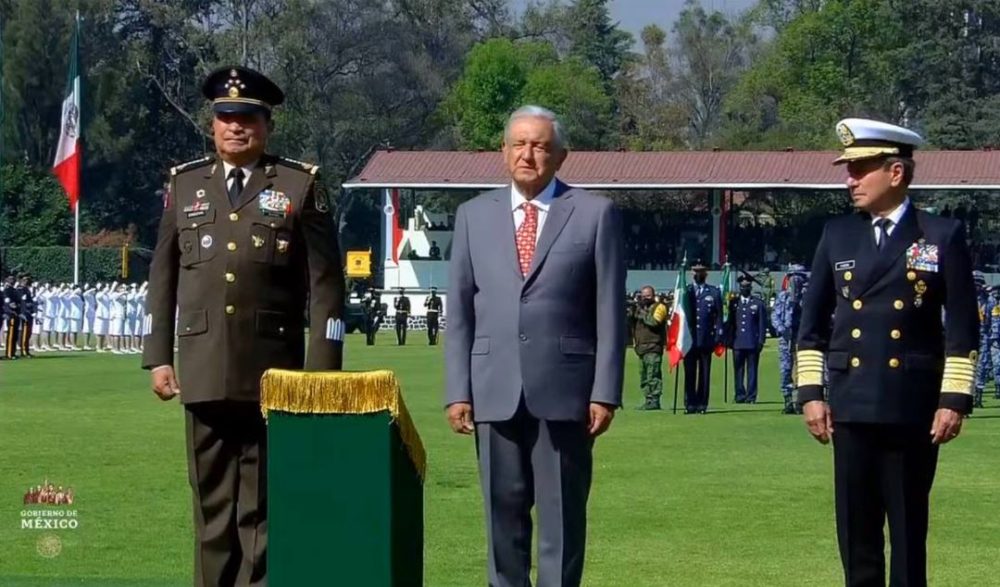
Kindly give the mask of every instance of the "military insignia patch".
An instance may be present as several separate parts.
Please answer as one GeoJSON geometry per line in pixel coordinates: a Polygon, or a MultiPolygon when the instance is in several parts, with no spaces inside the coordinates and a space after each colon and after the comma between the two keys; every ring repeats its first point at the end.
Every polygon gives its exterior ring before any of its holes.
{"type": "Polygon", "coordinates": [[[213,242],[213,237],[210,235],[204,235],[201,240],[201,244],[202,248],[208,249],[212,246],[213,242]]]}
{"type": "Polygon", "coordinates": [[[282,238],[278,238],[276,241],[276,248],[279,253],[283,254],[287,252],[289,245],[289,240],[282,238]]]}
{"type": "Polygon", "coordinates": [[[855,260],[847,260],[843,261],[835,262],[835,271],[844,271],[849,270],[855,268],[855,260]]]}
{"type": "Polygon", "coordinates": [[[206,201],[201,201],[183,208],[183,212],[185,213],[187,218],[194,218],[204,216],[211,207],[210,203],[206,201]]]}
{"type": "Polygon", "coordinates": [[[252,241],[254,248],[262,248],[264,245],[264,238],[257,235],[252,235],[252,241]]]}
{"type": "Polygon", "coordinates": [[[206,192],[204,189],[200,189],[196,191],[196,198],[200,199],[205,197],[206,196],[206,192]]]}
{"type": "Polygon", "coordinates": [[[291,205],[290,198],[282,192],[268,189],[261,192],[258,198],[259,205],[259,209],[265,216],[275,216],[286,217],[290,211],[291,205]]]}
{"type": "Polygon", "coordinates": [[[851,145],[855,142],[855,138],[850,128],[845,123],[839,123],[836,128],[836,132],[843,146],[847,147],[851,145]]]}
{"type": "Polygon", "coordinates": [[[908,248],[906,256],[907,262],[907,269],[912,269],[931,272],[938,272],[939,268],[939,253],[937,245],[914,243],[908,248]]]}

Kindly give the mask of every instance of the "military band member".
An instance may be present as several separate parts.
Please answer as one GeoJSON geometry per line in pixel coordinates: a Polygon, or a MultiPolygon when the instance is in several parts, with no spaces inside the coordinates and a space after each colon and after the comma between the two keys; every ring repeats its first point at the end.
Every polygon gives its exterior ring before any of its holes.
{"type": "Polygon", "coordinates": [[[394,299],[395,317],[395,330],[397,338],[397,344],[403,347],[406,343],[406,338],[408,327],[408,321],[411,309],[411,303],[409,297],[405,295],[405,289],[400,287],[398,291],[399,295],[394,299]]]}
{"type": "Polygon", "coordinates": [[[729,314],[730,322],[728,326],[730,347],[733,351],[735,382],[735,403],[756,404],[758,389],[758,370],[761,352],[766,339],[767,321],[767,310],[762,300],[752,295],[753,277],[745,273],[738,278],[739,295],[731,301],[729,314]]]}
{"type": "Polygon", "coordinates": [[[883,528],[888,518],[891,550],[889,585],[926,586],[926,545],[929,499],[940,446],[956,438],[972,405],[972,387],[978,347],[978,315],[970,256],[961,222],[918,211],[906,194],[914,174],[913,150],[923,142],[919,135],[904,128],[870,120],[846,119],[836,126],[846,150],[834,163],[847,165],[847,186],[858,213],[828,221],[818,245],[805,298],[797,352],[797,392],[810,433],[823,444],[833,440],[836,515],[839,544],[847,586],[886,585],[883,528]],[[823,369],[829,369],[828,397],[824,396],[823,369]]]}
{"type": "Polygon", "coordinates": [[[439,315],[442,308],[442,302],[440,297],[437,296],[437,287],[431,287],[429,296],[424,303],[426,310],[427,333],[430,347],[437,344],[439,328],[439,315]]]}
{"type": "Polygon", "coordinates": [[[152,371],[152,387],[157,396],[167,401],[179,395],[185,409],[189,475],[194,497],[195,585],[266,585],[267,510],[266,505],[266,432],[259,405],[260,377],[267,368],[334,370],[342,368],[345,284],[336,231],[315,166],[267,154],[265,148],[272,127],[271,108],[283,102],[283,93],[272,81],[256,71],[236,66],[217,70],[206,78],[201,91],[213,103],[215,155],[172,168],[152,264],[146,303],[143,367],[152,371]],[[181,377],[174,372],[175,307],[181,377]],[[309,338],[307,346],[302,321],[308,296],[309,338]]]}

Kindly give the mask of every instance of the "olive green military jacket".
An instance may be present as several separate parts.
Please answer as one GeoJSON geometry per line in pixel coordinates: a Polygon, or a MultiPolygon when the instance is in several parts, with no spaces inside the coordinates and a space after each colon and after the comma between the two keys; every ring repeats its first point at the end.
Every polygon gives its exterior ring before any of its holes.
{"type": "Polygon", "coordinates": [[[259,401],[260,377],[267,368],[334,370],[342,368],[343,319],[345,284],[335,225],[329,212],[327,198],[317,180],[317,166],[265,155],[255,168],[235,205],[229,204],[222,162],[210,157],[172,168],[150,273],[143,358],[144,369],[174,364],[174,337],[178,340],[178,379],[183,403],[223,400],[259,401]],[[310,337],[307,352],[303,333],[307,299],[310,337]]]}

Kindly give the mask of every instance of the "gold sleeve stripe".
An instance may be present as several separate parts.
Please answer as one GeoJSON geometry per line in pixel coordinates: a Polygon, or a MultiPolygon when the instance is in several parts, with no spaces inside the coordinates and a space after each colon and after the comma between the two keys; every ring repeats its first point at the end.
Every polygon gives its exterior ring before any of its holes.
{"type": "Polygon", "coordinates": [[[970,358],[966,357],[946,357],[945,362],[945,366],[942,383],[942,392],[949,393],[956,393],[971,394],[975,375],[975,366],[970,358]]]}
{"type": "Polygon", "coordinates": [[[796,382],[799,387],[814,385],[823,386],[823,376],[825,361],[825,357],[821,351],[811,350],[799,350],[796,355],[796,382]]]}

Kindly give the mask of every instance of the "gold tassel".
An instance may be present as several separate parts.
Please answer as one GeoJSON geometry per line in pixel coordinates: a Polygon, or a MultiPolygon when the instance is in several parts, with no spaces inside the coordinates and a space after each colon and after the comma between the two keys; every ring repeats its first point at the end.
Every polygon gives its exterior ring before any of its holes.
{"type": "Polygon", "coordinates": [[[399,428],[401,438],[421,479],[425,479],[426,465],[426,455],[419,436],[402,398],[398,381],[392,371],[382,370],[363,372],[307,372],[273,369],[268,369],[261,378],[261,410],[266,419],[270,410],[301,414],[366,414],[388,411],[399,428]]]}

